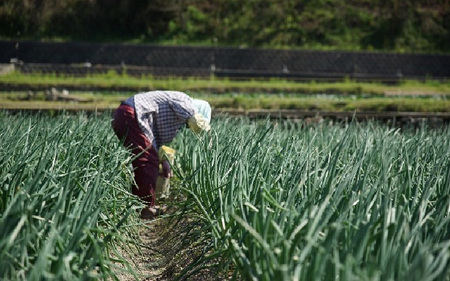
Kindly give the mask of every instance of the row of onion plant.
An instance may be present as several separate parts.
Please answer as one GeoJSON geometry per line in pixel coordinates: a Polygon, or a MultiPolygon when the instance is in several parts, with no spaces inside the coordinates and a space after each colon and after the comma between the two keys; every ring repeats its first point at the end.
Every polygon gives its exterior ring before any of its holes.
{"type": "Polygon", "coordinates": [[[129,192],[128,188],[131,181],[129,165],[129,156],[111,132],[109,115],[86,118],[85,113],[72,116],[65,114],[54,117],[43,114],[32,115],[20,114],[13,115],[3,112],[0,118],[0,280],[80,280],[117,279],[120,271],[133,272],[133,265],[128,263],[124,257],[127,250],[138,243],[136,210],[141,204],[129,192]]]}
{"type": "Polygon", "coordinates": [[[214,267],[235,279],[252,280],[450,280],[450,128],[428,128],[425,124],[416,128],[395,128],[373,122],[332,124],[325,122],[311,126],[283,120],[260,122],[244,119],[218,118],[213,121],[211,133],[195,138],[188,132],[182,133],[174,145],[178,151],[177,165],[174,170],[181,180],[181,188],[187,197],[180,208],[197,226],[186,231],[192,239],[201,239],[202,251],[179,277],[183,279],[206,267],[214,267]]]}

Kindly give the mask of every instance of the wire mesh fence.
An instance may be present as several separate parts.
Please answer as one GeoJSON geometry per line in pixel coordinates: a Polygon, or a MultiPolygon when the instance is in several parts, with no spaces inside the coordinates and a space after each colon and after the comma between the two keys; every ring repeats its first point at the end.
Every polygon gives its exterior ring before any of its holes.
{"type": "Polygon", "coordinates": [[[111,71],[124,72],[130,75],[177,76],[204,77],[214,75],[220,77],[249,78],[262,77],[280,77],[292,79],[336,79],[349,78],[367,80],[432,79],[445,79],[450,77],[450,55],[442,54],[409,54],[362,52],[287,50],[276,50],[247,48],[164,46],[121,44],[32,42],[0,41],[0,63],[15,63],[18,69],[23,72],[64,73],[76,75],[84,75],[111,71]]]}

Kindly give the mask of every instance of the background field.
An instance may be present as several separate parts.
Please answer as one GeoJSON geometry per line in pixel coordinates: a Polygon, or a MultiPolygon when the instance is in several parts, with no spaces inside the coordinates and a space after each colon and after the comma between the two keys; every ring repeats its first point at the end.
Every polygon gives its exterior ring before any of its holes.
{"type": "Polygon", "coordinates": [[[0,76],[0,84],[6,90],[0,93],[0,106],[5,109],[58,109],[98,111],[115,109],[121,101],[138,92],[159,89],[167,89],[183,91],[194,97],[207,100],[216,112],[235,110],[270,110],[274,112],[281,110],[292,110],[316,112],[326,111],[331,112],[407,112],[445,113],[450,111],[450,87],[448,82],[431,80],[423,82],[408,80],[394,84],[359,82],[348,79],[341,82],[298,82],[280,79],[260,80],[236,80],[213,78],[206,79],[198,78],[171,78],[135,77],[113,73],[93,75],[82,77],[44,74],[24,74],[15,72],[0,76]],[[64,89],[68,95],[63,95],[64,89]]]}

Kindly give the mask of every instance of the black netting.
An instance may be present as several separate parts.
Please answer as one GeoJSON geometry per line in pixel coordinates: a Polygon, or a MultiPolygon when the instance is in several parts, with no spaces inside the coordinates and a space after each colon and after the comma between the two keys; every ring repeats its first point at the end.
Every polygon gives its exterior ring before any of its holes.
{"type": "Polygon", "coordinates": [[[273,77],[310,78],[340,78],[344,77],[392,79],[405,78],[441,78],[450,77],[450,55],[408,54],[357,52],[280,50],[271,50],[246,48],[204,47],[184,47],[122,44],[68,43],[49,43],[0,41],[0,63],[8,63],[15,59],[22,63],[18,68],[26,72],[36,71],[58,73],[71,73],[81,75],[89,73],[100,73],[112,70],[120,72],[126,70],[129,75],[141,75],[150,74],[156,76],[208,76],[212,74],[219,76],[244,77],[273,77]]]}

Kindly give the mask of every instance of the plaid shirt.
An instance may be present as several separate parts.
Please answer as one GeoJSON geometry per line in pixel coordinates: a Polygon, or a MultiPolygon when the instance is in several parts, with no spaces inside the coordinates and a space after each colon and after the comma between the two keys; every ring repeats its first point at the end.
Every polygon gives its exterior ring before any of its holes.
{"type": "Polygon", "coordinates": [[[178,132],[181,127],[186,124],[187,120],[194,115],[195,110],[192,104],[192,99],[184,93],[175,91],[149,91],[151,92],[141,93],[134,96],[135,108],[135,113],[139,126],[143,132],[149,139],[157,151],[161,145],[171,142],[178,132]]]}

